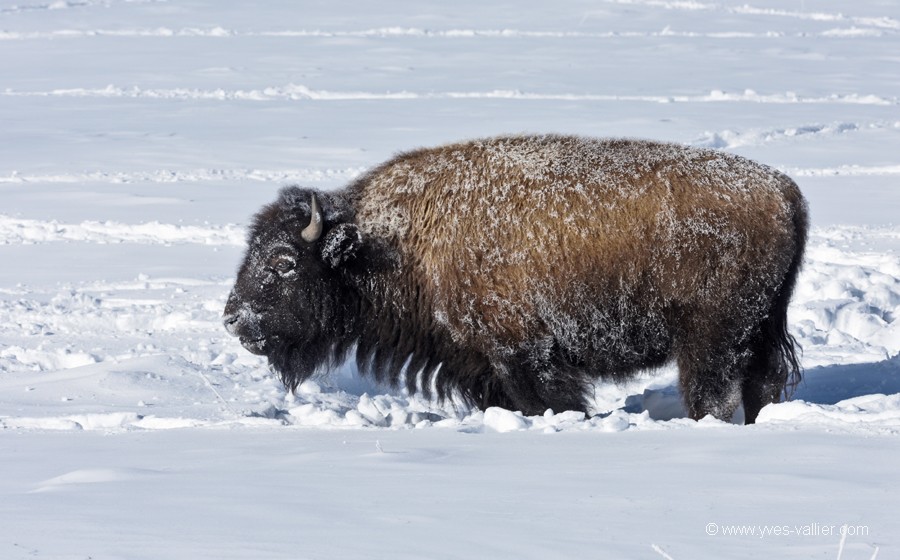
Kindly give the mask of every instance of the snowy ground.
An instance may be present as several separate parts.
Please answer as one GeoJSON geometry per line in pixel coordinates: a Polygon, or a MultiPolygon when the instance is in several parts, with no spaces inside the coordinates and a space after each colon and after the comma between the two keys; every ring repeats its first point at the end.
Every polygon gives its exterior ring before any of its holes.
{"type": "Polygon", "coordinates": [[[592,558],[894,558],[900,556],[897,465],[900,451],[900,6],[889,0],[688,1],[620,0],[533,2],[266,2],[256,7],[228,0],[85,0],[19,4],[0,0],[0,381],[0,558],[592,558]],[[814,230],[791,316],[793,332],[804,347],[805,380],[795,401],[767,407],[753,427],[684,419],[670,369],[623,386],[597,386],[593,419],[565,412],[530,418],[498,409],[482,412],[431,403],[359,380],[350,367],[287,396],[260,361],[225,335],[219,320],[241,251],[247,218],[288,182],[333,189],[401,149],[506,132],[558,132],[662,139],[729,150],[778,167],[793,175],[810,200],[814,230]]]}

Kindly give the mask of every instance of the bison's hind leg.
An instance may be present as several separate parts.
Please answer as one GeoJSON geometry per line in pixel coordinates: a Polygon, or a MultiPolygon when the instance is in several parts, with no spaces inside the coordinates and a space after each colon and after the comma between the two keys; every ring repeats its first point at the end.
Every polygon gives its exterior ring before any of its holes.
{"type": "Polygon", "coordinates": [[[787,272],[772,301],[765,319],[760,323],[753,345],[753,354],[746,373],[742,389],[746,424],[754,423],[760,410],[768,404],[778,402],[783,393],[788,399],[801,379],[801,370],[799,356],[799,349],[794,338],[788,331],[787,320],[788,305],[800,270],[806,235],[807,219],[805,211],[801,208],[795,216],[795,251],[787,272]]]}
{"type": "Polygon", "coordinates": [[[732,323],[730,318],[716,318],[710,314],[702,314],[687,322],[688,328],[680,334],[676,352],[680,386],[685,406],[690,417],[696,421],[710,414],[720,420],[729,421],[741,403],[743,382],[753,355],[751,345],[753,337],[739,325],[732,323]]]}
{"type": "Polygon", "coordinates": [[[681,355],[678,360],[680,383],[684,403],[690,418],[698,420],[708,415],[727,422],[731,419],[741,401],[742,392],[740,371],[741,367],[730,358],[721,357],[715,358],[692,357],[681,355]]]}
{"type": "Polygon", "coordinates": [[[787,328],[787,308],[796,275],[796,267],[794,267],[776,297],[767,317],[761,324],[753,346],[753,354],[743,384],[743,401],[746,424],[754,423],[760,410],[768,404],[779,402],[783,393],[787,398],[800,381],[801,375],[797,345],[787,328]]]}
{"type": "Polygon", "coordinates": [[[745,423],[754,423],[760,410],[768,404],[778,402],[782,393],[788,391],[799,378],[800,371],[793,337],[786,331],[786,299],[779,296],[773,304],[766,318],[753,328],[743,329],[738,324],[729,328],[707,328],[695,332],[689,343],[681,348],[678,358],[681,386],[686,406],[692,419],[700,419],[708,413],[726,422],[730,419],[739,404],[743,403],[745,423]]]}
{"type": "Polygon", "coordinates": [[[778,402],[788,380],[789,374],[788,370],[782,366],[780,355],[775,347],[768,343],[762,336],[754,346],[753,355],[749,364],[742,386],[742,400],[744,409],[745,423],[749,424],[754,423],[761,409],[768,404],[778,402]]]}

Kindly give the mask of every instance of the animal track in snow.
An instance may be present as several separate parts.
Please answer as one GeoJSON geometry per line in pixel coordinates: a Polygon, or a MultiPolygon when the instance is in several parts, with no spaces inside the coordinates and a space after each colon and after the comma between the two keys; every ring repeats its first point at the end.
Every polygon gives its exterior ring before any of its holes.
{"type": "Polygon", "coordinates": [[[850,122],[838,122],[827,124],[810,124],[791,127],[768,129],[752,129],[745,131],[739,131],[727,130],[715,132],[705,132],[701,137],[690,143],[692,145],[720,149],[730,149],[747,146],[757,146],[789,138],[802,137],[813,137],[832,136],[864,130],[876,130],[900,128],[900,122],[879,121],[866,124],[862,124],[850,122]]]}

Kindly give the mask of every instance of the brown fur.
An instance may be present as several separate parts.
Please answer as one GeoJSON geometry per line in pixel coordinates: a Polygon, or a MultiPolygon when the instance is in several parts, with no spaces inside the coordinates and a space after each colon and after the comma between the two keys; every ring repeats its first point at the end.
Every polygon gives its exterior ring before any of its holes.
{"type": "MultiPolygon", "coordinates": [[[[487,352],[497,346],[514,347],[541,331],[534,296],[539,294],[550,305],[577,319],[585,304],[606,299],[611,291],[627,290],[632,298],[658,302],[671,312],[678,307],[689,307],[700,322],[723,306],[746,305],[756,296],[755,276],[774,270],[783,278],[795,249],[792,215],[802,210],[803,200],[794,182],[778,172],[728,154],[633,140],[586,140],[572,137],[524,136],[458,144],[408,153],[375,170],[354,186],[360,203],[356,220],[367,234],[386,237],[403,249],[410,268],[408,278],[416,280],[456,339],[487,352]]],[[[750,311],[762,318],[766,310],[757,308],[750,311]]]]}

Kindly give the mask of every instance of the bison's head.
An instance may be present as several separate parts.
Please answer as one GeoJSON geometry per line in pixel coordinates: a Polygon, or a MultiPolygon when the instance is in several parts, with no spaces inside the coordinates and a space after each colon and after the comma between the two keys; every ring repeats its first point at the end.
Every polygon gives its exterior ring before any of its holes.
{"type": "Polygon", "coordinates": [[[266,356],[287,387],[293,389],[323,364],[340,358],[352,341],[355,299],[343,273],[344,265],[354,259],[362,243],[358,229],[348,221],[351,217],[342,199],[330,194],[290,187],[282,189],[278,201],[265,207],[256,215],[248,237],[248,248],[225,308],[223,319],[227,331],[238,339],[249,352],[266,356]]]}

